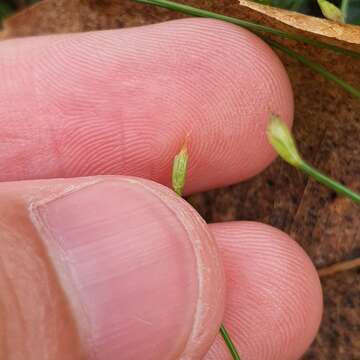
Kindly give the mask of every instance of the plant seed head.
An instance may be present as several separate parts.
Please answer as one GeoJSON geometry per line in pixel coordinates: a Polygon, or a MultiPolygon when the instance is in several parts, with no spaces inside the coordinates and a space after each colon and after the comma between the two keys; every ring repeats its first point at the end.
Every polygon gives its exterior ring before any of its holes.
{"type": "Polygon", "coordinates": [[[187,144],[185,143],[182,148],[180,152],[175,156],[173,164],[172,177],[172,186],[174,191],[180,196],[182,196],[183,190],[184,189],[187,172],[188,162],[188,157],[187,144]]]}
{"type": "Polygon", "coordinates": [[[280,117],[276,116],[272,116],[269,122],[267,129],[267,134],[268,140],[273,147],[280,156],[287,162],[296,167],[298,167],[302,162],[301,156],[298,151],[293,137],[289,129],[286,124],[282,121],[280,117]]]}
{"type": "Polygon", "coordinates": [[[321,10],[323,14],[327,19],[332,20],[338,22],[343,22],[343,16],[342,12],[337,6],[330,2],[326,0],[318,0],[318,3],[321,10]]]}

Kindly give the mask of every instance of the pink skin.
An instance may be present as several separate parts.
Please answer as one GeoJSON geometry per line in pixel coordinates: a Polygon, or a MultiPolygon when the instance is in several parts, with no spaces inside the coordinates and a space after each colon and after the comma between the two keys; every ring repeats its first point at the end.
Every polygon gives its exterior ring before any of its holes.
{"type": "Polygon", "coordinates": [[[122,174],[144,177],[169,185],[169,169],[174,156],[187,138],[191,156],[187,192],[193,192],[234,183],[254,175],[268,165],[275,156],[266,139],[265,128],[271,113],[277,113],[290,124],[293,116],[293,97],[287,74],[279,60],[266,44],[249,32],[230,25],[210,20],[184,20],[128,30],[101,32],[11,41],[2,44],[0,96],[1,101],[0,126],[2,130],[0,152],[2,158],[0,179],[7,180],[81,176],[99,174],[122,174]]]}
{"type": "MultiPolygon", "coordinates": [[[[214,224],[209,226],[218,243],[226,272],[228,289],[226,306],[225,323],[231,333],[238,341],[244,359],[298,359],[313,340],[321,320],[322,313],[321,309],[322,297],[321,285],[313,265],[299,245],[282,232],[267,225],[251,222],[234,222],[232,223],[214,224]]],[[[205,360],[227,359],[227,350],[219,336],[205,360]]]]}
{"type": "MultiPolygon", "coordinates": [[[[279,113],[290,125],[294,114],[291,88],[285,71],[276,55],[260,40],[245,30],[216,21],[190,19],[125,30],[7,41],[0,44],[2,81],[0,85],[0,176],[3,181],[105,174],[141,176],[168,185],[172,159],[188,137],[190,164],[187,193],[235,183],[252,176],[265,168],[275,156],[265,138],[265,127],[271,113],[279,113]]],[[[143,180],[129,181],[121,177],[103,182],[100,178],[4,183],[0,185],[1,192],[33,209],[29,214],[47,248],[72,307],[77,322],[87,350],[97,359],[131,359],[147,352],[149,359],[169,358],[196,359],[204,356],[212,344],[222,318],[225,286],[228,294],[224,321],[245,359],[296,359],[304,352],[316,333],[322,312],[320,285],[316,271],[303,251],[283,233],[261,224],[238,222],[212,225],[210,229],[220,249],[219,254],[208,229],[189,206],[162,186],[143,180]],[[63,193],[70,189],[85,188],[70,196],[63,193]],[[220,256],[224,263],[226,286],[222,276],[220,256]],[[128,217],[129,209],[133,209],[134,216],[128,217]]],[[[219,336],[204,359],[231,359],[219,336]]]]}
{"type": "Polygon", "coordinates": [[[120,359],[138,359],[146,355],[146,359],[176,359],[180,357],[192,359],[202,358],[206,352],[206,345],[213,342],[223,317],[224,301],[224,276],[218,250],[206,224],[192,208],[172,191],[155,183],[139,179],[124,177],[102,181],[98,179],[89,184],[81,184],[75,192],[51,193],[50,200],[35,201],[33,217],[62,277],[62,282],[74,307],[78,309],[77,319],[84,337],[90,339],[96,359],[113,360],[120,359]],[[78,290],[79,297],[73,295],[78,290]]]}

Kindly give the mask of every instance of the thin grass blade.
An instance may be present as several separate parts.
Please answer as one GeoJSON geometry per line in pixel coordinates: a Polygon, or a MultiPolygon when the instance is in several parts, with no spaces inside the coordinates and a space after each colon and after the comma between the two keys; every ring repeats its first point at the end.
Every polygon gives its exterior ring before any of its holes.
{"type": "Polygon", "coordinates": [[[326,68],[310,59],[302,55],[279,43],[273,40],[268,39],[264,39],[268,44],[277,49],[296,59],[301,62],[305,65],[321,75],[328,80],[335,83],[344,89],[349,93],[355,97],[360,99],[360,90],[335,75],[326,69],[326,68]]]}
{"type": "Polygon", "coordinates": [[[229,335],[224,325],[221,325],[220,332],[226,344],[233,359],[234,360],[241,360],[240,356],[236,349],[236,348],[229,335]]]}
{"type": "Polygon", "coordinates": [[[133,0],[133,1],[144,4],[153,5],[189,15],[199,17],[211,18],[228,22],[248,29],[256,33],[270,33],[281,37],[298,41],[310,45],[321,48],[325,48],[341,54],[360,59],[360,53],[358,52],[346,49],[319,41],[297,34],[293,34],[280,30],[259,24],[252,22],[235,18],[205,10],[190,6],[167,0],[133,0]]]}
{"type": "Polygon", "coordinates": [[[304,161],[300,165],[298,168],[312,178],[341,195],[346,197],[356,204],[360,205],[360,194],[352,190],[340,183],[330,178],[326,175],[322,173],[312,166],[304,161]]]}
{"type": "Polygon", "coordinates": [[[325,175],[302,159],[302,158],[298,152],[294,138],[290,130],[282,119],[277,116],[271,116],[267,128],[267,134],[268,140],[278,154],[287,162],[330,189],[350,199],[355,203],[360,205],[360,194],[325,175]]]}

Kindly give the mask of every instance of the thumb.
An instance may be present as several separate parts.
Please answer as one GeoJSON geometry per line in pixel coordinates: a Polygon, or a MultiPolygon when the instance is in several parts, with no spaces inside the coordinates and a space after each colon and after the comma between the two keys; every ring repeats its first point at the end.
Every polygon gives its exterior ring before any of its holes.
{"type": "Polygon", "coordinates": [[[78,179],[22,182],[0,184],[0,284],[2,291],[0,302],[0,359],[74,359],[95,358],[101,360],[145,358],[150,359],[195,359],[202,358],[215,338],[223,315],[224,299],[224,285],[223,274],[216,247],[207,227],[191,207],[165,187],[145,180],[122,177],[98,177],[78,179]]]}

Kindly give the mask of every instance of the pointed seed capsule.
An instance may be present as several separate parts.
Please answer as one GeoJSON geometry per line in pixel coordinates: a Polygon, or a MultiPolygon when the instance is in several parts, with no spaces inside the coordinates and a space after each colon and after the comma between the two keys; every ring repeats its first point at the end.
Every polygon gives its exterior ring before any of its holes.
{"type": "Polygon", "coordinates": [[[186,142],[185,142],[180,152],[175,156],[173,164],[172,177],[172,186],[174,191],[180,196],[182,196],[183,191],[185,184],[187,172],[188,162],[188,155],[187,146],[186,142]]]}
{"type": "Polygon", "coordinates": [[[337,6],[330,2],[326,0],[318,0],[318,3],[321,10],[325,18],[338,22],[343,22],[343,16],[342,12],[337,6]]]}
{"type": "Polygon", "coordinates": [[[273,147],[280,156],[287,162],[296,167],[298,167],[303,161],[298,151],[296,146],[295,141],[289,129],[286,124],[282,121],[280,117],[276,116],[272,116],[269,122],[267,129],[267,134],[268,140],[273,147]]]}

